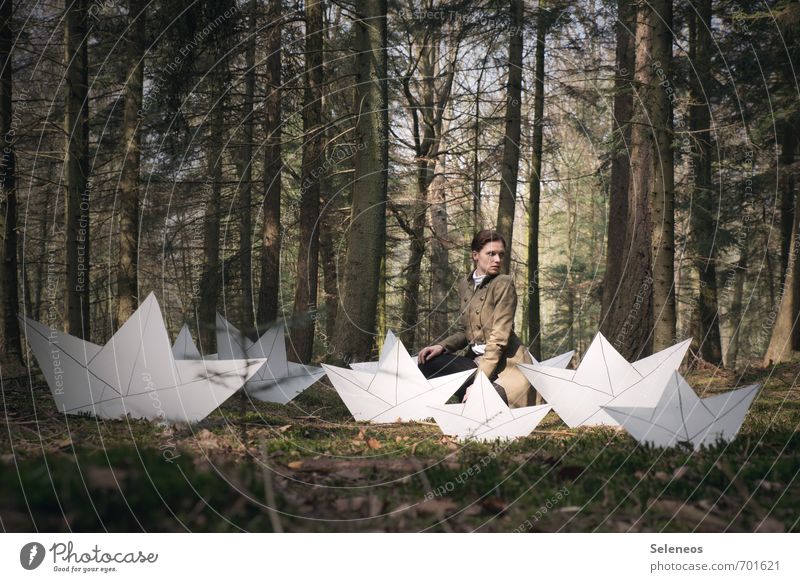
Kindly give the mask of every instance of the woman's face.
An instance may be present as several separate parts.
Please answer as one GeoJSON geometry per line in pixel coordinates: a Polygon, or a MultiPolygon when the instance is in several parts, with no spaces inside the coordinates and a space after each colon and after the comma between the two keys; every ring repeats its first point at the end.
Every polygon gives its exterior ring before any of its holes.
{"type": "Polygon", "coordinates": [[[491,275],[496,275],[500,273],[505,252],[504,244],[500,241],[490,241],[484,245],[480,251],[472,251],[472,257],[475,264],[475,268],[478,276],[491,275]]]}

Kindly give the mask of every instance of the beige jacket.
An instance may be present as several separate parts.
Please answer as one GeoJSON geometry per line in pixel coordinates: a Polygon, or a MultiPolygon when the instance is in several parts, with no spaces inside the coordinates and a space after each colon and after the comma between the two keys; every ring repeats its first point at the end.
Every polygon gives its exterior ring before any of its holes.
{"type": "Polygon", "coordinates": [[[517,301],[516,290],[511,275],[501,275],[486,277],[476,290],[471,274],[461,280],[458,286],[460,306],[460,316],[454,328],[455,332],[440,343],[447,351],[453,353],[463,349],[470,344],[486,344],[485,354],[480,359],[479,368],[491,379],[503,385],[511,407],[520,407],[534,404],[535,394],[527,380],[517,367],[518,363],[532,363],[529,352],[514,332],[514,318],[517,301]]]}

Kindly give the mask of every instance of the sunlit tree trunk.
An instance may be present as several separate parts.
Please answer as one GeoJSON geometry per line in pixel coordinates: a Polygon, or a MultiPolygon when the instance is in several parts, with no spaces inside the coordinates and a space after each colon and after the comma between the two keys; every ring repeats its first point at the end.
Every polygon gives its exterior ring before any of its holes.
{"type": "Polygon", "coordinates": [[[385,207],[387,191],[388,153],[388,113],[386,0],[365,0],[358,4],[355,24],[355,97],[354,110],[359,112],[355,130],[356,144],[354,180],[346,256],[341,274],[342,287],[341,302],[337,315],[335,345],[338,355],[336,359],[347,361],[368,359],[371,353],[375,332],[381,263],[385,253],[385,207]]]}
{"type": "Polygon", "coordinates": [[[504,258],[504,270],[508,273],[511,262],[513,232],[515,209],[517,178],[519,166],[521,127],[521,103],[523,39],[522,35],[523,19],[523,0],[510,0],[510,30],[505,125],[502,162],[500,179],[497,229],[506,239],[508,246],[504,258]]]}

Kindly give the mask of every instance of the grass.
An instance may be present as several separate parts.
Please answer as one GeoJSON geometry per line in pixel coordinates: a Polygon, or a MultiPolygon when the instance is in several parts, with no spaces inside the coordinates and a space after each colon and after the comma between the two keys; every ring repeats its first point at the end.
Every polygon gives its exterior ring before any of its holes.
{"type": "Polygon", "coordinates": [[[109,421],[57,414],[45,384],[4,380],[0,456],[0,523],[4,531],[336,531],[737,531],[799,531],[800,409],[796,366],[786,365],[767,370],[751,370],[742,377],[714,369],[693,372],[689,383],[709,395],[738,383],[762,382],[766,385],[752,407],[737,438],[731,443],[694,452],[686,448],[658,449],[640,446],[622,431],[606,428],[570,430],[552,412],[530,437],[510,442],[460,444],[444,436],[432,422],[374,426],[354,422],[334,391],[320,382],[287,406],[250,401],[240,394],[196,426],[164,426],[142,421],[109,421]]]}

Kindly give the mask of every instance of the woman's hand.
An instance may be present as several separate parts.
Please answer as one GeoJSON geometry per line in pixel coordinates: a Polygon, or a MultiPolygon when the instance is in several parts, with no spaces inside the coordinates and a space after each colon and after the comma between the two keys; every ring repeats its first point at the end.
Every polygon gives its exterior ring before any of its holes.
{"type": "Polygon", "coordinates": [[[440,345],[434,345],[423,348],[419,352],[418,357],[418,361],[420,364],[424,363],[429,360],[440,355],[444,352],[444,347],[440,345]]]}

